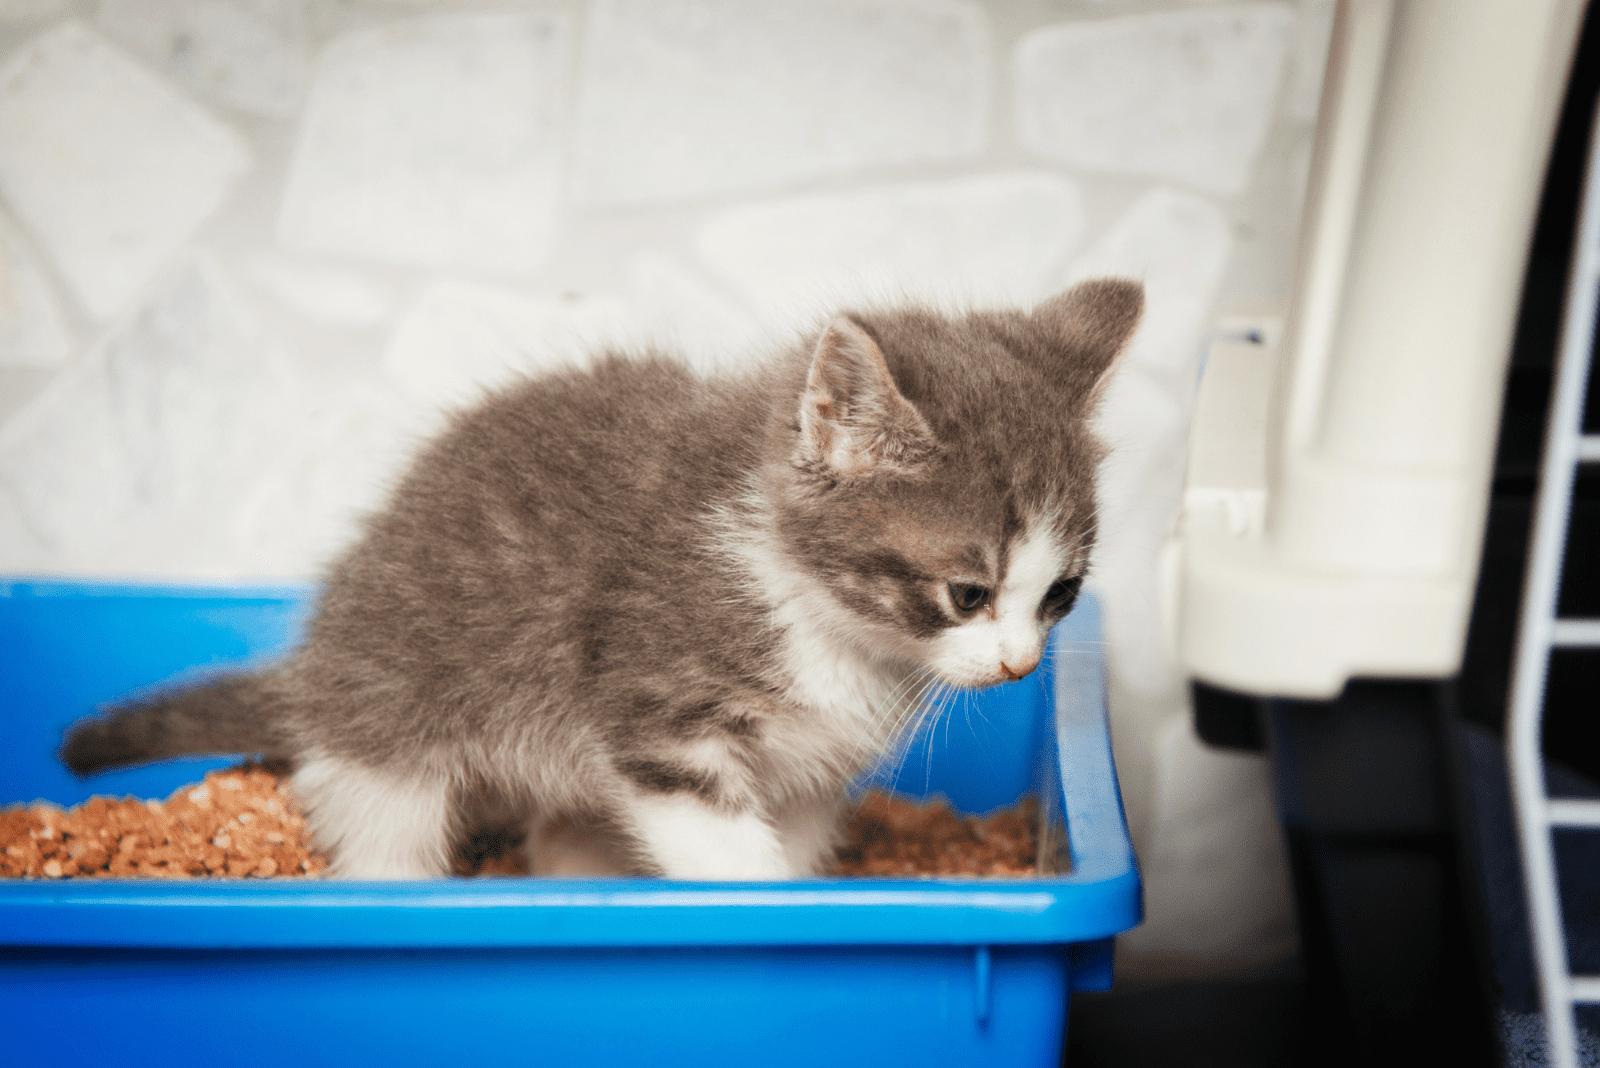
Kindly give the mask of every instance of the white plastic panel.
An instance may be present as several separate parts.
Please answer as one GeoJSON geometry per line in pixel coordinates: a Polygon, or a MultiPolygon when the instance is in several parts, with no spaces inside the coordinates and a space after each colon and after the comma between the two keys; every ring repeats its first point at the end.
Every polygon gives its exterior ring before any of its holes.
{"type": "Polygon", "coordinates": [[[1367,0],[1339,6],[1294,298],[1283,343],[1234,388],[1270,399],[1263,430],[1199,414],[1191,455],[1215,454],[1214,434],[1228,438],[1227,449],[1258,449],[1260,522],[1216,523],[1217,500],[1247,500],[1237,475],[1191,467],[1185,511],[1165,573],[1177,657],[1190,675],[1238,691],[1312,698],[1335,696],[1350,677],[1446,677],[1459,669],[1477,570],[1501,388],[1533,215],[1583,4],[1578,0],[1529,0],[1523,3],[1367,0]]]}

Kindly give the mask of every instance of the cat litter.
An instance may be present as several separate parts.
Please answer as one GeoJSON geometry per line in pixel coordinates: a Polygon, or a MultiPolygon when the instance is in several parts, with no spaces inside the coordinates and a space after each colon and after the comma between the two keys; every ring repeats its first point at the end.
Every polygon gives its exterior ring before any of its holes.
{"type": "MultiPolygon", "coordinates": [[[[183,786],[163,801],[96,797],[67,811],[45,803],[0,811],[0,876],[59,878],[301,877],[323,873],[327,861],[313,851],[304,834],[304,821],[280,776],[257,764],[208,773],[202,783],[183,786]]],[[[1024,876],[1034,874],[1036,806],[1022,806],[984,818],[959,816],[941,801],[921,804],[872,791],[862,801],[847,825],[834,875],[971,875],[1024,876]]],[[[457,875],[527,875],[527,866],[515,841],[488,834],[466,841],[453,866],[457,875]]]]}
{"type": "Polygon", "coordinates": [[[257,765],[250,764],[208,774],[202,783],[181,787],[164,801],[96,797],[69,810],[43,804],[0,811],[0,875],[57,878],[80,877],[147,877],[182,879],[210,876],[260,877],[319,874],[327,863],[308,848],[303,835],[304,820],[276,775],[257,765]]]}
{"type": "Polygon", "coordinates": [[[940,875],[1027,876],[1035,874],[1037,805],[1030,797],[1016,807],[984,817],[957,815],[942,799],[920,804],[875,791],[865,797],[845,828],[845,844],[840,848],[833,872],[840,875],[940,875]]]}

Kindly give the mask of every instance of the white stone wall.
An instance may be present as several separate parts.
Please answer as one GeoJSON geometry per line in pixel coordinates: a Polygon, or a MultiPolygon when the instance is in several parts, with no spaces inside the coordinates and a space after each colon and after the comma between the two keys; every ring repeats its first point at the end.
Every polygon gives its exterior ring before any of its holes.
{"type": "Polygon", "coordinates": [[[518,372],[577,359],[594,343],[650,338],[678,345],[704,367],[735,364],[841,301],[902,295],[1029,303],[1080,277],[1115,271],[1147,281],[1150,311],[1103,419],[1117,452],[1107,469],[1097,582],[1109,603],[1108,650],[1123,787],[1147,874],[1150,923],[1124,943],[1125,974],[1232,968],[1270,959],[1292,947],[1279,851],[1260,762],[1206,751],[1194,739],[1155,616],[1155,558],[1177,499],[1188,415],[1204,340],[1219,314],[1282,313],[1331,13],[1331,0],[1234,3],[990,0],[0,0],[0,574],[229,579],[313,576],[443,410],[518,372]]]}

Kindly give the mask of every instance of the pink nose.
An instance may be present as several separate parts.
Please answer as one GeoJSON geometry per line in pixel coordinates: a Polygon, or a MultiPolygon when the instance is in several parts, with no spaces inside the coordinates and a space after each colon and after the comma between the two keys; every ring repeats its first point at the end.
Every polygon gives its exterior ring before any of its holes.
{"type": "Polygon", "coordinates": [[[1003,677],[1008,681],[1012,681],[1023,678],[1034,670],[1039,662],[1038,657],[1028,660],[1020,661],[1014,666],[1010,663],[1002,661],[1000,666],[1003,677]]]}

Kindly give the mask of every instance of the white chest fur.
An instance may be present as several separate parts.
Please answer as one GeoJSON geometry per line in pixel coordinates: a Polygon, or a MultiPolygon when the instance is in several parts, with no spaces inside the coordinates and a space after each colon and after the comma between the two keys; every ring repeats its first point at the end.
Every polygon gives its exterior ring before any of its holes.
{"type": "Polygon", "coordinates": [[[829,606],[810,604],[820,596],[815,595],[792,600],[776,618],[785,635],[785,666],[791,681],[789,700],[815,714],[817,721],[838,731],[859,736],[864,732],[870,734],[878,715],[890,713],[888,707],[905,672],[889,666],[882,658],[870,656],[831,625],[829,606]]]}
{"type": "Polygon", "coordinates": [[[763,534],[747,528],[725,541],[747,577],[752,590],[770,609],[770,622],[781,634],[781,670],[787,684],[784,701],[791,713],[768,725],[768,741],[774,757],[798,780],[793,787],[832,789],[843,784],[834,780],[853,776],[880,752],[895,728],[913,708],[912,668],[876,652],[875,636],[857,633],[861,624],[796,567],[763,534]]]}

